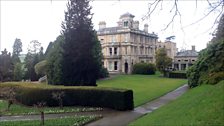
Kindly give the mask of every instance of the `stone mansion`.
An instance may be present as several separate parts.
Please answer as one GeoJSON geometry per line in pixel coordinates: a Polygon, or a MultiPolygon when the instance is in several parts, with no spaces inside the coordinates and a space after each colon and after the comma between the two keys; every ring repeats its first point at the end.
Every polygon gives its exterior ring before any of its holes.
{"type": "Polygon", "coordinates": [[[156,34],[152,33],[148,33],[148,26],[146,23],[144,26],[144,30],[139,30],[139,21],[133,21],[134,15],[128,13],[124,13],[126,14],[121,15],[117,27],[106,27],[106,22],[103,21],[99,23],[99,29],[97,33],[99,39],[101,43],[103,56],[104,56],[103,62],[105,67],[108,69],[109,73],[131,73],[133,65],[136,63],[142,62],[153,63],[155,62],[155,52],[156,44],[158,37],[156,34]]]}
{"type": "Polygon", "coordinates": [[[140,62],[151,63],[155,63],[155,54],[157,49],[162,48],[166,48],[169,57],[170,56],[173,60],[176,55],[177,52],[176,43],[168,41],[166,42],[158,42],[158,36],[154,33],[148,33],[148,25],[146,24],[144,25],[144,29],[142,30],[139,29],[139,21],[135,21],[134,18],[135,16],[129,13],[124,13],[126,14],[121,15],[118,22],[116,27],[106,27],[106,22],[104,21],[99,22],[99,29],[97,32],[98,39],[99,39],[102,47],[103,59],[103,64],[105,68],[107,68],[110,74],[118,74],[123,73],[130,74],[132,71],[133,65],[140,62]]]}

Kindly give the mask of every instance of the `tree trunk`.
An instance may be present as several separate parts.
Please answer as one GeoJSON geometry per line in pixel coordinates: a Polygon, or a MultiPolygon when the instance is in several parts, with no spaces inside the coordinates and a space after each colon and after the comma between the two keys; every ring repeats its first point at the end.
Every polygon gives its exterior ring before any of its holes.
{"type": "Polygon", "coordinates": [[[44,112],[42,110],[41,115],[41,126],[44,126],[44,112]]]}

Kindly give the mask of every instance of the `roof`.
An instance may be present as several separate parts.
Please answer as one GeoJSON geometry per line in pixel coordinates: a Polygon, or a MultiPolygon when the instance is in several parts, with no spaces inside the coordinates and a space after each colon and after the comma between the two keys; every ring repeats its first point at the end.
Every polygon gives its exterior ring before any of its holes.
{"type": "Polygon", "coordinates": [[[184,50],[186,51],[178,52],[176,57],[197,57],[198,56],[198,52],[197,52],[194,50],[184,50]]]}
{"type": "Polygon", "coordinates": [[[128,12],[126,13],[121,15],[120,18],[126,17],[130,17],[134,18],[135,16],[132,14],[128,12]]]}

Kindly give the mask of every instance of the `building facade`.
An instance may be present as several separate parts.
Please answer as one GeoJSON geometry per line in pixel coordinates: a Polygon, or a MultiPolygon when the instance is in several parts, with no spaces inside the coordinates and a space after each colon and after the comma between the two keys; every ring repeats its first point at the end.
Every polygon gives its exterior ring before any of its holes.
{"type": "Polygon", "coordinates": [[[196,61],[198,57],[198,53],[195,49],[195,45],[194,47],[193,45],[191,50],[187,50],[178,52],[176,56],[174,58],[173,65],[172,63],[172,68],[174,68],[176,70],[185,70],[190,66],[192,66],[195,61],[196,61]]]}
{"type": "Polygon", "coordinates": [[[139,21],[134,21],[134,15],[133,15],[129,13],[124,13],[126,14],[121,15],[119,19],[118,24],[116,27],[106,27],[106,22],[104,21],[100,22],[99,25],[99,29],[97,32],[98,39],[100,40],[102,48],[103,57],[103,61],[104,67],[108,69],[109,73],[113,74],[124,73],[131,74],[133,65],[140,62],[153,63],[155,62],[155,56],[156,44],[158,40],[158,36],[156,34],[152,33],[148,33],[148,26],[146,23],[144,26],[144,30],[140,30],[139,27],[139,21]]]}
{"type": "Polygon", "coordinates": [[[173,61],[176,55],[178,50],[176,46],[176,43],[171,41],[167,41],[163,42],[159,41],[161,42],[157,42],[156,44],[156,48],[157,50],[161,48],[165,48],[167,53],[167,56],[173,59],[173,61]]]}

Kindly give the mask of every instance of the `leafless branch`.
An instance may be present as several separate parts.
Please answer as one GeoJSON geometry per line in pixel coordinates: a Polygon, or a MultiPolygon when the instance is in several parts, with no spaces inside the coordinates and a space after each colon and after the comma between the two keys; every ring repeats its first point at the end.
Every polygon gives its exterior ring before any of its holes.
{"type": "Polygon", "coordinates": [[[159,3],[160,2],[164,0],[156,0],[152,3],[147,4],[149,5],[149,10],[145,16],[143,18],[142,16],[142,21],[143,21],[148,18],[150,18],[152,13],[154,12],[157,7],[159,3]],[[152,10],[151,11],[151,9],[152,9],[152,10]]]}

